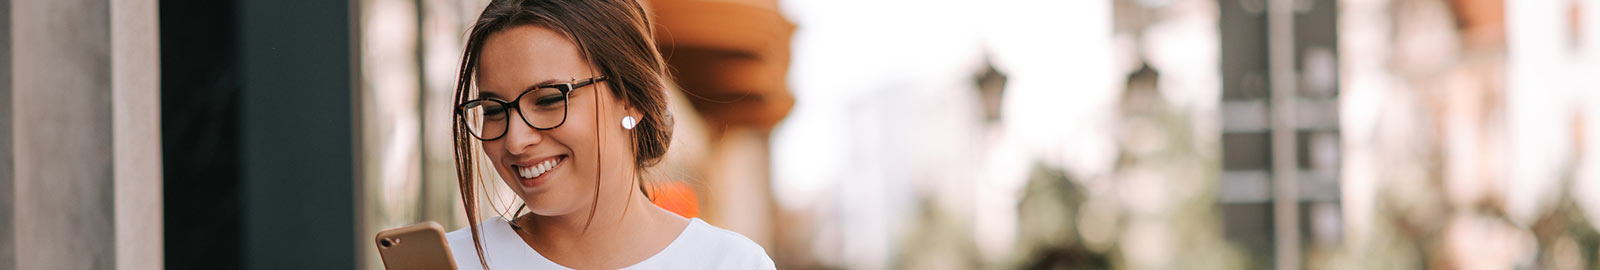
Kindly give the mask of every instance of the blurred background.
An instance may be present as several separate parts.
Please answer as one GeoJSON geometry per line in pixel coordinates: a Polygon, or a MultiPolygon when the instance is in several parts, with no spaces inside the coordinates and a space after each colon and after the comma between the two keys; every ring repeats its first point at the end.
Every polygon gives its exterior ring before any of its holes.
{"type": "MultiPolygon", "coordinates": [[[[765,247],[780,269],[1600,269],[1600,142],[1600,0],[806,0],[646,0],[663,53],[672,69],[673,144],[654,184],[657,205],[745,235],[765,247]]],[[[467,226],[454,175],[448,110],[465,34],[486,0],[3,0],[1,36],[0,154],[0,269],[381,269],[371,238],[378,230],[433,220],[452,230],[467,226]]],[[[514,194],[494,183],[479,204],[487,215],[504,215],[516,205],[514,194]]]]}

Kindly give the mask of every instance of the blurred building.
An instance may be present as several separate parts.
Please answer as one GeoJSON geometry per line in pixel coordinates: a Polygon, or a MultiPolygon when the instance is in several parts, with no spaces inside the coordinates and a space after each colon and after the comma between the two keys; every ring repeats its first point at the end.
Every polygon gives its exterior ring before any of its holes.
{"type": "Polygon", "coordinates": [[[1302,261],[1305,256],[1338,244],[1342,227],[1340,171],[1340,77],[1339,58],[1338,3],[1334,1],[1216,1],[1220,13],[1222,88],[1219,116],[1221,123],[1222,170],[1217,197],[1225,223],[1227,238],[1246,250],[1253,269],[1289,269],[1307,267],[1302,261]],[[1278,10],[1273,6],[1291,2],[1293,7],[1278,10]]]}

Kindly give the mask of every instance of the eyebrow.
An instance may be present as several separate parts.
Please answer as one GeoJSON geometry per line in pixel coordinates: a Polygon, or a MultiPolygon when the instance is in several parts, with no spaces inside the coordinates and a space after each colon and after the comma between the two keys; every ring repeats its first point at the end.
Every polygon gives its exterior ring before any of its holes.
{"type": "MultiPolygon", "coordinates": [[[[559,79],[546,79],[548,80],[541,81],[523,89],[517,92],[519,94],[534,89],[552,86],[563,81],[559,79]]],[[[487,98],[496,98],[505,99],[494,92],[486,91],[482,91],[481,88],[478,92],[478,99],[487,98]]]]}

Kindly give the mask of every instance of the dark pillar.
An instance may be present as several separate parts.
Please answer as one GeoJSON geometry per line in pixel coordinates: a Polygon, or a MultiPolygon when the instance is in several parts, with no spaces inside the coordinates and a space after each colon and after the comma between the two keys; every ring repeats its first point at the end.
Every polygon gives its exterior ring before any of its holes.
{"type": "Polygon", "coordinates": [[[356,267],[356,167],[355,115],[356,93],[352,2],[348,1],[304,0],[242,0],[237,7],[239,18],[239,47],[242,81],[240,121],[244,245],[245,269],[352,269],[356,267]]]}

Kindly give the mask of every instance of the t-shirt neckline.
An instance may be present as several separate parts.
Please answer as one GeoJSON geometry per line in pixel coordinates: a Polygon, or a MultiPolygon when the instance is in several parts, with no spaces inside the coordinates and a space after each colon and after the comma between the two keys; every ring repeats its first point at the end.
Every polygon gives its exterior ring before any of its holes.
{"type": "MultiPolygon", "coordinates": [[[[510,222],[503,217],[498,217],[494,221],[499,224],[490,227],[500,236],[490,238],[490,241],[502,241],[498,246],[513,245],[512,251],[519,254],[532,254],[536,263],[552,265],[565,269],[575,269],[554,262],[543,255],[523,241],[519,234],[510,226],[510,222]]],[[[644,259],[621,269],[633,269],[649,263],[659,258],[683,243],[698,226],[710,226],[699,218],[690,218],[688,223],[668,245],[656,253],[644,259]]]]}

